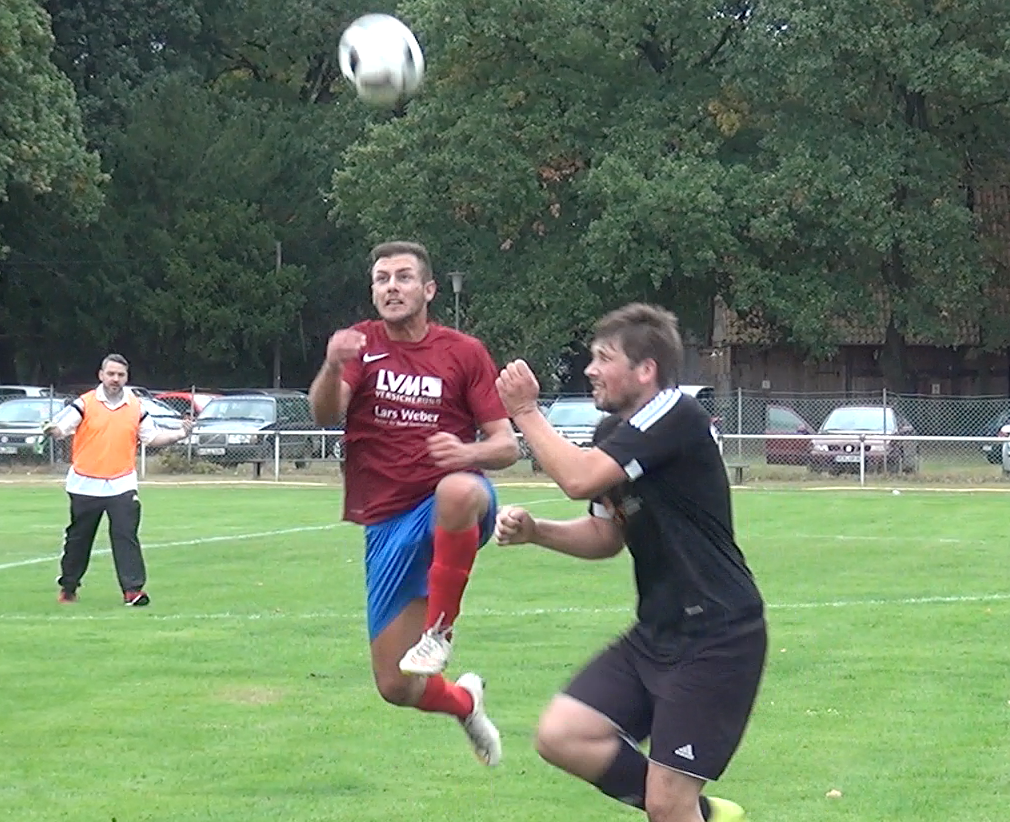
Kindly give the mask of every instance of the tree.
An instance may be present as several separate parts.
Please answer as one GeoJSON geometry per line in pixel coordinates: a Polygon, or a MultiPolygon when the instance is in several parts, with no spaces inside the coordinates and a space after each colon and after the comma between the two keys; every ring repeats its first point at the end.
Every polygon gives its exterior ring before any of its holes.
{"type": "Polygon", "coordinates": [[[502,341],[499,354],[526,347],[542,365],[566,341],[578,340],[597,311],[627,299],[656,299],[679,311],[688,330],[705,338],[716,293],[739,311],[758,311],[788,339],[816,355],[831,354],[841,339],[845,322],[884,323],[887,343],[883,360],[888,384],[904,389],[910,382],[903,354],[909,339],[955,340],[955,326],[977,310],[995,267],[971,206],[971,191],[1005,176],[1007,62],[1003,54],[1010,8],[996,0],[925,5],[906,0],[880,5],[851,0],[813,7],[795,0],[733,5],[687,0],[661,8],[642,2],[468,3],[464,9],[445,0],[413,0],[400,8],[425,39],[432,76],[423,94],[396,117],[381,118],[346,155],[334,178],[334,220],[362,222],[374,238],[388,230],[430,238],[453,268],[468,264],[482,272],[472,323],[502,341]],[[530,324],[530,340],[511,325],[530,324]]]}
{"type": "MultiPolygon", "coordinates": [[[[658,169],[678,167],[686,178],[698,169],[717,167],[699,108],[719,87],[715,79],[724,48],[742,24],[734,11],[713,17],[711,4],[685,0],[657,13],[644,3],[570,0],[533,6],[516,1],[470,3],[463,7],[445,0],[415,0],[400,9],[422,38],[431,66],[423,93],[399,116],[377,117],[366,137],[348,151],[334,177],[334,218],[338,224],[362,223],[374,240],[394,234],[424,238],[444,267],[468,269],[469,328],[487,338],[500,358],[521,354],[549,372],[566,350],[582,343],[600,311],[631,298],[664,298],[687,308],[688,325],[704,330],[710,318],[692,306],[715,296],[716,280],[699,276],[700,267],[683,265],[688,257],[713,258],[725,229],[704,229],[709,248],[673,251],[671,224],[682,210],[671,202],[661,215],[646,202],[624,199],[636,185],[629,171],[647,188],[658,169]],[[640,231],[632,223],[645,215],[651,224],[640,231]],[[654,245],[657,229],[665,235],[662,248],[654,245]]],[[[686,194],[680,201],[689,216],[696,211],[686,194]]]]}
{"type": "Polygon", "coordinates": [[[9,227],[19,240],[12,266],[23,288],[18,304],[27,323],[17,332],[17,347],[38,364],[32,378],[74,381],[91,378],[94,358],[114,346],[133,356],[141,369],[134,375],[166,382],[199,380],[221,385],[260,383],[270,378],[274,351],[282,353],[288,384],[306,384],[327,335],[338,325],[356,318],[367,295],[363,274],[362,234],[349,227],[338,235],[327,222],[324,192],[335,156],[360,132],[365,114],[359,106],[333,103],[336,47],[345,9],[335,15],[325,0],[302,0],[282,5],[256,0],[224,5],[206,0],[167,0],[155,4],[133,0],[48,0],[59,42],[55,58],[71,75],[85,110],[88,139],[100,147],[111,182],[99,222],[89,230],[71,229],[54,209],[11,209],[9,227]],[[284,266],[275,271],[275,243],[282,242],[284,266]],[[59,343],[74,338],[73,351],[59,343]]]}
{"type": "MultiPolygon", "coordinates": [[[[101,203],[101,185],[103,181],[98,156],[86,148],[78,106],[71,83],[56,68],[50,58],[54,42],[47,14],[32,0],[8,0],[0,10],[0,210],[0,371],[15,372],[16,339],[37,335],[46,303],[46,286],[51,284],[44,269],[26,272],[16,267],[19,241],[37,239],[37,227],[30,218],[42,212],[54,213],[64,234],[74,224],[94,218],[101,203]]],[[[20,370],[26,370],[29,363],[21,361],[20,370]]]]}
{"type": "Polygon", "coordinates": [[[1010,64],[1004,50],[1010,31],[1010,7],[998,0],[922,3],[905,0],[880,4],[846,0],[815,6],[790,0],[771,0],[757,7],[734,61],[732,83],[727,85],[739,102],[724,99],[724,105],[739,112],[739,127],[757,148],[747,161],[754,175],[738,192],[741,252],[734,271],[732,299],[738,307],[759,309],[799,343],[820,354],[831,350],[843,333],[838,318],[886,328],[881,370],[889,387],[899,390],[915,389],[905,358],[909,339],[954,344],[959,324],[976,321],[997,268],[973,208],[976,188],[1007,182],[1006,136],[1010,121],[1010,64]]]}
{"type": "Polygon", "coordinates": [[[66,196],[66,204],[80,217],[93,216],[100,201],[98,157],[85,149],[80,114],[71,84],[55,67],[50,58],[53,40],[47,15],[33,0],[8,0],[0,14],[0,99],[4,100],[0,113],[0,200],[7,200],[11,186],[22,186],[34,196],[57,192],[66,196]]]}

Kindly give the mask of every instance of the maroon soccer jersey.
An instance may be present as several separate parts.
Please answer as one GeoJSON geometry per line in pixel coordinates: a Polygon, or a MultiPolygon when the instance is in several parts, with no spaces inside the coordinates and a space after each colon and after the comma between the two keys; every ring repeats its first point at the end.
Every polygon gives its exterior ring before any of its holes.
{"type": "Polygon", "coordinates": [[[494,385],[499,370],[480,340],[433,323],[421,342],[390,341],[382,321],[366,321],[353,326],[367,337],[359,358],[346,363],[342,378],[351,389],[345,428],[345,519],[364,525],[377,523],[415,507],[449,471],[437,466],[428,454],[426,441],[433,433],[448,432],[467,442],[474,442],[478,425],[508,417],[494,385]]]}

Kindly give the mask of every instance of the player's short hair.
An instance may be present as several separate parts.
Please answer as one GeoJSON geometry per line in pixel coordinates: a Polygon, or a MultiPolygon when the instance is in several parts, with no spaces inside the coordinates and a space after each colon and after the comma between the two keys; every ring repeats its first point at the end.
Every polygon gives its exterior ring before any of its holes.
{"type": "Polygon", "coordinates": [[[369,257],[369,272],[379,259],[405,254],[414,256],[418,261],[420,265],[422,280],[426,282],[433,278],[433,274],[428,250],[424,245],[410,241],[391,241],[376,245],[371,251],[369,257]]]}
{"type": "Polygon", "coordinates": [[[108,363],[113,362],[122,365],[127,370],[129,370],[129,364],[127,360],[123,355],[116,353],[108,353],[103,359],[101,365],[101,370],[105,370],[108,363]]]}
{"type": "Polygon", "coordinates": [[[678,384],[683,366],[684,352],[676,315],[663,307],[642,303],[631,303],[607,314],[598,321],[594,330],[594,342],[612,340],[618,343],[632,364],[636,365],[647,359],[653,359],[656,364],[658,385],[663,388],[678,384]]]}

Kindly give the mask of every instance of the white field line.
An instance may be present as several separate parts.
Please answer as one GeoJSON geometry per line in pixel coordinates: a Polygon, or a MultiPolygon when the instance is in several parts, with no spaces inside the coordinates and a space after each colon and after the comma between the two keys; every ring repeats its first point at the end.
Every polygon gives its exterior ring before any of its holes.
{"type": "MultiPolygon", "coordinates": [[[[334,523],[325,525],[297,527],[260,532],[197,538],[157,543],[147,543],[142,546],[146,549],[189,546],[220,542],[239,541],[297,533],[328,530],[350,523],[334,523]]],[[[60,560],[60,554],[42,557],[37,557],[8,563],[0,564],[0,570],[5,570],[60,560]]],[[[111,548],[95,549],[91,555],[111,554],[111,548]]]]}
{"type": "MultiPolygon", "coordinates": [[[[930,596],[888,599],[881,598],[785,603],[771,603],[766,606],[769,611],[780,611],[845,608],[864,609],[874,607],[896,607],[985,603],[1010,601],[1010,592],[977,595],[930,596]]],[[[220,621],[323,620],[348,621],[364,619],[364,611],[350,612],[325,611],[302,613],[290,613],[273,611],[264,613],[236,613],[230,612],[183,614],[158,614],[145,609],[143,618],[165,622],[194,621],[220,621]]],[[[517,618],[533,616],[572,615],[585,616],[608,614],[633,614],[632,606],[587,607],[573,606],[508,610],[490,609],[467,610],[465,616],[472,618],[517,618]]],[[[122,611],[116,609],[120,615],[110,614],[85,615],[68,613],[67,607],[61,607],[58,614],[0,614],[0,622],[7,621],[25,622],[108,621],[122,619],[122,611]]]]}
{"type": "MultiPolygon", "coordinates": [[[[811,534],[790,534],[788,538],[791,542],[796,540],[850,542],[912,542],[920,544],[961,544],[984,545],[998,541],[994,539],[975,539],[917,536],[871,535],[812,534],[811,534]]],[[[752,535],[745,536],[741,543],[744,547],[749,543],[759,539],[770,540],[774,538],[767,535],[752,535]]]]}
{"type": "MultiPolygon", "coordinates": [[[[329,530],[339,527],[353,525],[349,522],[340,522],[322,525],[294,527],[285,529],[239,534],[212,536],[157,543],[141,543],[144,549],[193,546],[197,545],[264,538],[298,533],[329,530]]],[[[0,564],[0,571],[60,560],[60,554],[58,554],[0,564]]],[[[562,501],[565,497],[553,497],[527,501],[522,504],[531,505],[562,501]]],[[[91,556],[111,554],[111,548],[94,549],[91,556]]]]}

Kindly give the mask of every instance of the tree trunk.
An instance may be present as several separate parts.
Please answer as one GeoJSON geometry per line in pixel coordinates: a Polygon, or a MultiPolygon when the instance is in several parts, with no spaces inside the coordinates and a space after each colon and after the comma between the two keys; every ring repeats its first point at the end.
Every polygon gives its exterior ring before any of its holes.
{"type": "Polygon", "coordinates": [[[897,328],[892,315],[889,319],[884,342],[879,361],[885,387],[890,391],[898,393],[914,393],[914,377],[909,371],[907,361],[907,348],[904,336],[897,328]]]}

